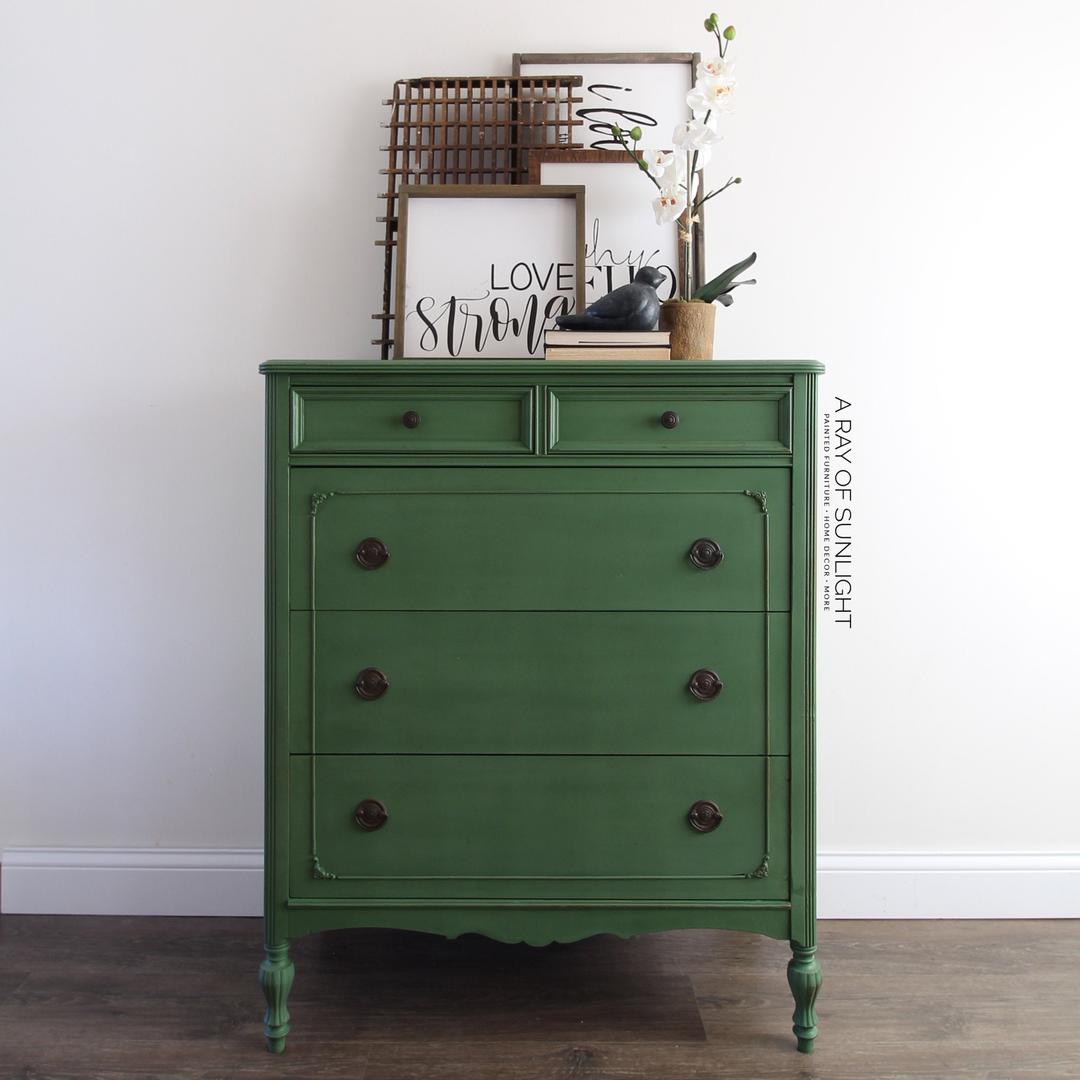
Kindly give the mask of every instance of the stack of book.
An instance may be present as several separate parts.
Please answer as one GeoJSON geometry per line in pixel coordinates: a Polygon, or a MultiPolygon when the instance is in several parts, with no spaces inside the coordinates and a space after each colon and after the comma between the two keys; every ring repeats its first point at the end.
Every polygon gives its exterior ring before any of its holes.
{"type": "Polygon", "coordinates": [[[551,360],[624,360],[629,359],[652,360],[670,360],[670,333],[665,331],[647,331],[643,332],[623,331],[591,331],[550,330],[545,333],[545,358],[551,360]]]}

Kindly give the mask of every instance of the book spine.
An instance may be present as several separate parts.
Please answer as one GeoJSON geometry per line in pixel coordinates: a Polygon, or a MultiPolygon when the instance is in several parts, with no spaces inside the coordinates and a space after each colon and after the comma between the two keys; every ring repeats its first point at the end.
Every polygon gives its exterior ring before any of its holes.
{"type": "Polygon", "coordinates": [[[578,334],[562,331],[548,331],[545,335],[545,344],[549,346],[598,347],[621,346],[653,348],[670,346],[670,333],[664,332],[638,334],[604,333],[586,333],[578,334]]]}
{"type": "Polygon", "coordinates": [[[596,347],[592,348],[567,346],[556,348],[548,347],[545,352],[545,358],[551,360],[635,360],[670,360],[670,348],[643,348],[616,346],[596,347]]]}

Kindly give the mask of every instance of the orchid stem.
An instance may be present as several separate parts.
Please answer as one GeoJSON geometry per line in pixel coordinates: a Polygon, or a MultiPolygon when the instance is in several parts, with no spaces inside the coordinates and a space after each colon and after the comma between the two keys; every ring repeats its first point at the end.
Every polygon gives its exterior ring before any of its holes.
{"type": "Polygon", "coordinates": [[[716,189],[693,204],[693,211],[697,210],[712,198],[727,190],[731,186],[735,184],[737,178],[731,177],[720,188],[716,189]]]}
{"type": "Polygon", "coordinates": [[[663,190],[661,186],[654,176],[649,172],[647,168],[642,167],[643,163],[638,153],[636,142],[633,148],[629,147],[622,135],[621,131],[617,133],[613,129],[613,134],[619,144],[624,150],[639,166],[653,185],[659,191],[663,190]]]}

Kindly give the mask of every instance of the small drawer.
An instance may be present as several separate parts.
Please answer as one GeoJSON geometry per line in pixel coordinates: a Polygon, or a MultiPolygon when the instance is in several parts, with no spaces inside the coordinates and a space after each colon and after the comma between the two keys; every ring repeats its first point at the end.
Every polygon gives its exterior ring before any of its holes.
{"type": "Polygon", "coordinates": [[[530,454],[534,447],[534,395],[531,388],[451,388],[365,387],[320,385],[295,387],[292,392],[291,427],[291,451],[298,454],[368,453],[421,454],[530,454]]]}
{"type": "Polygon", "coordinates": [[[789,387],[752,387],[733,389],[626,390],[552,387],[548,393],[548,451],[554,454],[681,453],[690,454],[791,453],[791,392],[789,387]]]}

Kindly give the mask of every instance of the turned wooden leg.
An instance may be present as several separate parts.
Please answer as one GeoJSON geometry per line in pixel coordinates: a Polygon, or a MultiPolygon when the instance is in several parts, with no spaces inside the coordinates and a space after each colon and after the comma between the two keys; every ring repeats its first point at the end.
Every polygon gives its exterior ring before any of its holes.
{"type": "Polygon", "coordinates": [[[805,947],[792,942],[792,957],[787,968],[787,977],[795,1003],[793,1030],[798,1040],[798,1050],[803,1053],[812,1053],[817,1032],[817,1022],[815,1003],[822,981],[821,966],[815,957],[816,947],[805,947]]]}
{"type": "Polygon", "coordinates": [[[260,981],[267,1003],[264,1019],[264,1028],[268,1050],[273,1053],[283,1053],[285,1048],[285,1038],[289,1031],[289,1014],[286,1001],[294,979],[294,966],[288,955],[288,944],[265,945],[265,958],[260,967],[260,981]]]}

